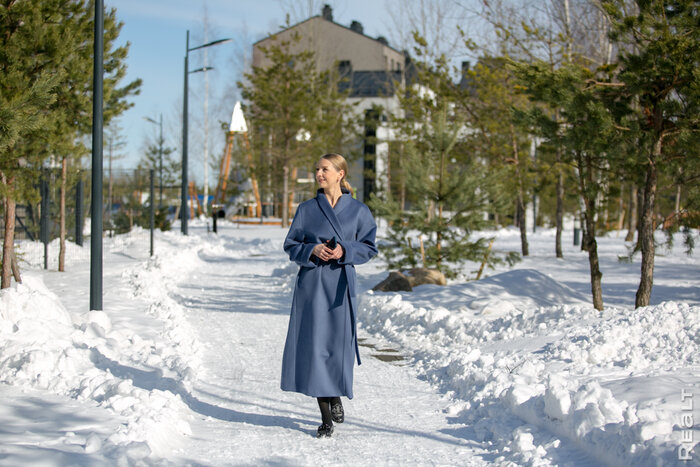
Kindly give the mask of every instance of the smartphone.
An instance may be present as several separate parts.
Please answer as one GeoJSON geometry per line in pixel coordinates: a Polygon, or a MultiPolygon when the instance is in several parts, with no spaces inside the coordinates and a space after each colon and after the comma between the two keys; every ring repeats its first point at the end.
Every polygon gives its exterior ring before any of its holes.
{"type": "Polygon", "coordinates": [[[332,250],[336,248],[337,244],[336,238],[334,237],[332,237],[328,242],[328,248],[330,248],[332,250]]]}

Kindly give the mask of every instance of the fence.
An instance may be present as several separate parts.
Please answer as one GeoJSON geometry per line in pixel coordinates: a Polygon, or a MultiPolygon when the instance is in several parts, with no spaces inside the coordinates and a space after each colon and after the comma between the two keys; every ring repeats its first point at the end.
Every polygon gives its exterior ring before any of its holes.
{"type": "MultiPolygon", "coordinates": [[[[61,175],[60,169],[44,169],[38,179],[29,199],[17,199],[15,222],[15,237],[20,265],[24,263],[34,267],[57,268],[61,219],[60,212],[61,175]]],[[[113,169],[105,171],[103,187],[103,237],[109,237],[130,231],[130,240],[148,255],[150,247],[151,200],[151,170],[138,170],[113,169]],[[142,229],[132,229],[139,225],[142,229]]],[[[91,179],[89,171],[71,171],[66,178],[66,189],[64,222],[67,242],[65,259],[67,265],[90,260],[91,208],[91,179]]],[[[180,186],[167,183],[153,176],[154,220],[155,228],[167,230],[179,211],[180,197],[180,186]]],[[[5,232],[3,205],[0,204],[0,234],[5,232]]]]}

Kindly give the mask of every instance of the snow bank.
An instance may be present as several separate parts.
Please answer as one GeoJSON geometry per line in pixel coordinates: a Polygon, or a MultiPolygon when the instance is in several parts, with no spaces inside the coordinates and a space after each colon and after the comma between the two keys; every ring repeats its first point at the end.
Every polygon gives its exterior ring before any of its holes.
{"type": "MultiPolygon", "coordinates": [[[[38,389],[80,400],[90,400],[115,414],[122,422],[118,430],[105,439],[93,435],[80,441],[86,454],[98,451],[119,463],[154,462],[155,458],[166,455],[176,447],[181,436],[192,434],[187,421],[190,412],[182,395],[188,395],[187,388],[196,376],[201,348],[194,331],[186,320],[184,307],[169,296],[172,281],[176,280],[197,264],[198,249],[191,246],[192,240],[181,237],[175,244],[163,248],[162,254],[137,267],[125,271],[123,275],[132,296],[145,307],[147,315],[161,324],[160,334],[143,336],[128,326],[115,327],[109,315],[123,319],[128,311],[139,317],[145,310],[116,309],[79,314],[68,312],[58,297],[48,290],[38,275],[24,273],[22,283],[0,292],[0,382],[19,387],[38,389]]],[[[107,243],[107,248],[115,251],[129,248],[131,243],[129,235],[107,243]]]]}
{"type": "Polygon", "coordinates": [[[473,426],[480,440],[491,445],[504,455],[495,461],[544,466],[556,458],[561,439],[566,439],[599,462],[609,465],[689,465],[678,460],[677,450],[680,445],[681,388],[697,388],[700,381],[700,307],[671,302],[635,310],[607,309],[601,312],[581,303],[579,295],[548,277],[533,270],[519,270],[494,276],[479,282],[426,289],[417,294],[389,294],[368,292],[363,298],[358,318],[363,329],[396,343],[411,355],[421,375],[451,395],[457,400],[448,412],[460,422],[473,426]],[[676,392],[658,390],[665,383],[676,392]],[[650,377],[656,378],[654,387],[648,387],[650,377]]]}

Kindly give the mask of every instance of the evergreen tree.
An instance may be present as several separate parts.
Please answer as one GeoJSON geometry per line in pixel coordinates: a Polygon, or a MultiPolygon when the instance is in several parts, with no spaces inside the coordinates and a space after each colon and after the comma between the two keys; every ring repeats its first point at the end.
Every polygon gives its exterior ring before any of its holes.
{"type": "MultiPolygon", "coordinates": [[[[167,205],[163,205],[160,190],[164,187],[173,186],[179,183],[182,164],[180,159],[175,152],[175,148],[165,146],[165,139],[159,136],[156,141],[148,145],[145,153],[136,170],[140,173],[147,174],[150,170],[154,170],[155,202],[157,207],[155,214],[155,227],[163,231],[170,230],[171,226],[166,217],[168,210],[167,205]]],[[[145,228],[150,228],[150,200],[148,205],[142,205],[139,200],[133,200],[127,203],[127,208],[138,213],[133,223],[145,228]]],[[[118,230],[124,227],[124,221],[115,220],[118,230]]]]}
{"type": "MultiPolygon", "coordinates": [[[[156,183],[156,190],[160,189],[160,184],[166,187],[178,184],[180,179],[182,167],[181,160],[176,153],[176,149],[165,145],[165,138],[160,139],[158,136],[155,142],[149,143],[139,166],[145,170],[153,169],[155,171],[156,183]]],[[[158,205],[162,205],[159,193],[158,196],[158,205]]]]}
{"type": "Polygon", "coordinates": [[[530,126],[537,129],[540,135],[557,147],[564,147],[563,159],[576,169],[578,190],[584,205],[584,224],[582,246],[588,252],[593,304],[596,309],[603,310],[602,288],[601,284],[602,278],[597,251],[596,233],[597,229],[596,221],[600,210],[600,199],[605,197],[609,178],[625,155],[625,144],[616,134],[615,113],[610,109],[621,105],[609,91],[615,87],[608,69],[603,68],[594,73],[582,65],[566,64],[554,70],[545,62],[515,64],[514,68],[529,96],[535,101],[547,104],[549,108],[559,108],[560,112],[556,116],[541,107],[535,107],[526,112],[518,112],[518,118],[528,121],[530,126]],[[596,81],[600,85],[590,85],[596,81]]]}
{"type": "MultiPolygon", "coordinates": [[[[344,97],[337,89],[337,80],[333,72],[318,71],[313,52],[306,50],[296,51],[300,38],[298,34],[290,40],[280,40],[262,50],[269,65],[262,67],[255,67],[251,73],[244,74],[248,84],[238,83],[243,97],[247,102],[246,114],[249,120],[255,148],[259,151],[263,151],[269,156],[270,178],[275,185],[281,185],[282,211],[282,227],[288,226],[293,188],[298,168],[309,168],[325,152],[342,152],[351,129],[350,105],[345,102],[344,97]]],[[[258,174],[260,181],[264,180],[264,174],[258,174]]]]}
{"type": "MultiPolygon", "coordinates": [[[[61,56],[56,57],[55,66],[65,71],[65,84],[57,89],[58,94],[57,99],[51,108],[53,133],[50,144],[53,154],[61,159],[60,233],[59,271],[64,271],[65,245],[65,213],[68,166],[77,164],[81,157],[89,152],[83,142],[86,136],[91,134],[92,124],[93,49],[91,40],[94,35],[94,1],[75,0],[66,3],[61,24],[61,56]]],[[[104,33],[103,122],[108,126],[114,117],[119,115],[133,105],[125,100],[128,96],[139,92],[141,80],[135,80],[122,87],[117,87],[126,75],[126,60],[129,44],[114,48],[123,23],[117,22],[115,9],[109,9],[104,16],[104,33]]]]}
{"type": "MultiPolygon", "coordinates": [[[[491,189],[499,176],[498,171],[489,171],[485,161],[465,151],[464,140],[468,132],[464,115],[456,110],[455,102],[460,98],[461,91],[450,78],[446,62],[442,58],[432,67],[419,62],[418,85],[409,87],[400,93],[402,117],[394,120],[400,142],[402,165],[402,173],[406,180],[406,197],[412,204],[402,209],[390,195],[382,199],[373,194],[369,204],[379,216],[386,218],[389,223],[388,241],[380,247],[391,269],[418,265],[419,251],[422,266],[436,268],[450,276],[455,275],[461,264],[467,260],[481,261],[488,250],[489,238],[472,239],[470,234],[490,224],[483,218],[497,196],[491,189]]],[[[494,254],[490,259],[490,264],[498,260],[494,254]]]]}
{"type": "Polygon", "coordinates": [[[506,66],[508,61],[501,57],[482,57],[473,70],[469,70],[465,77],[468,81],[470,93],[460,100],[459,104],[470,117],[469,122],[474,129],[469,136],[469,143],[475,152],[487,161],[491,169],[501,173],[502,177],[497,182],[499,191],[509,194],[511,204],[507,205],[514,213],[514,224],[519,227],[521,240],[521,252],[524,257],[529,255],[525,209],[534,187],[533,164],[530,154],[530,148],[533,135],[529,134],[529,129],[524,129],[514,123],[513,116],[513,109],[524,109],[530,106],[527,99],[517,88],[512,73],[506,66]]]}
{"type": "Polygon", "coordinates": [[[55,92],[62,78],[61,73],[54,73],[51,62],[55,46],[55,28],[49,24],[53,19],[50,13],[55,12],[60,2],[56,1],[36,2],[7,2],[0,9],[0,195],[4,200],[4,219],[5,233],[3,241],[3,256],[0,288],[10,287],[11,267],[14,250],[15,206],[17,197],[32,190],[29,181],[39,178],[30,172],[31,167],[39,166],[45,154],[38,152],[27,153],[21,150],[22,142],[42,134],[41,130],[49,119],[45,110],[56,98],[55,92]]]}
{"type": "MultiPolygon", "coordinates": [[[[1,189],[5,199],[5,235],[3,247],[3,258],[13,257],[14,205],[18,195],[28,200],[36,197],[33,186],[37,177],[35,173],[49,156],[62,162],[62,178],[61,213],[65,217],[65,194],[69,162],[71,158],[77,159],[87,151],[79,139],[90,132],[91,118],[92,52],[94,3],[83,0],[30,0],[21,2],[7,2],[0,10],[0,131],[1,189]]],[[[120,88],[116,86],[126,73],[124,61],[129,46],[112,49],[121,25],[116,22],[115,13],[114,8],[105,14],[105,111],[104,116],[105,122],[129,107],[124,98],[137,91],[139,80],[120,88]]],[[[3,265],[2,288],[9,286],[9,269],[3,265]]],[[[65,238],[65,224],[61,219],[62,246],[65,238]]]]}
{"type": "Polygon", "coordinates": [[[629,103],[628,111],[621,119],[620,130],[629,139],[634,139],[640,143],[635,162],[645,170],[638,242],[642,253],[641,278],[635,301],[637,307],[648,305],[652,289],[655,250],[654,237],[655,224],[654,220],[661,167],[672,165],[678,167],[697,164],[693,162],[687,164],[686,159],[697,159],[697,149],[694,158],[677,157],[676,147],[681,141],[685,148],[697,148],[699,141],[698,131],[700,127],[700,74],[698,65],[700,61],[700,13],[696,0],[635,0],[630,10],[630,2],[625,0],[606,0],[601,2],[612,23],[611,37],[623,45],[619,57],[619,79],[624,86],[617,88],[618,98],[629,103]]]}

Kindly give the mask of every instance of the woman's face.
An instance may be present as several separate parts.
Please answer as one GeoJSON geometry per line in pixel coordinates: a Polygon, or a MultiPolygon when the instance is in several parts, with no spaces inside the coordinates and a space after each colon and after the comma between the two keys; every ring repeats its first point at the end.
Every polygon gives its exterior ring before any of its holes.
{"type": "Polygon", "coordinates": [[[338,185],[344,174],[342,170],[340,171],[336,170],[332,163],[325,159],[320,159],[316,167],[316,180],[320,188],[326,189],[338,185]]]}

